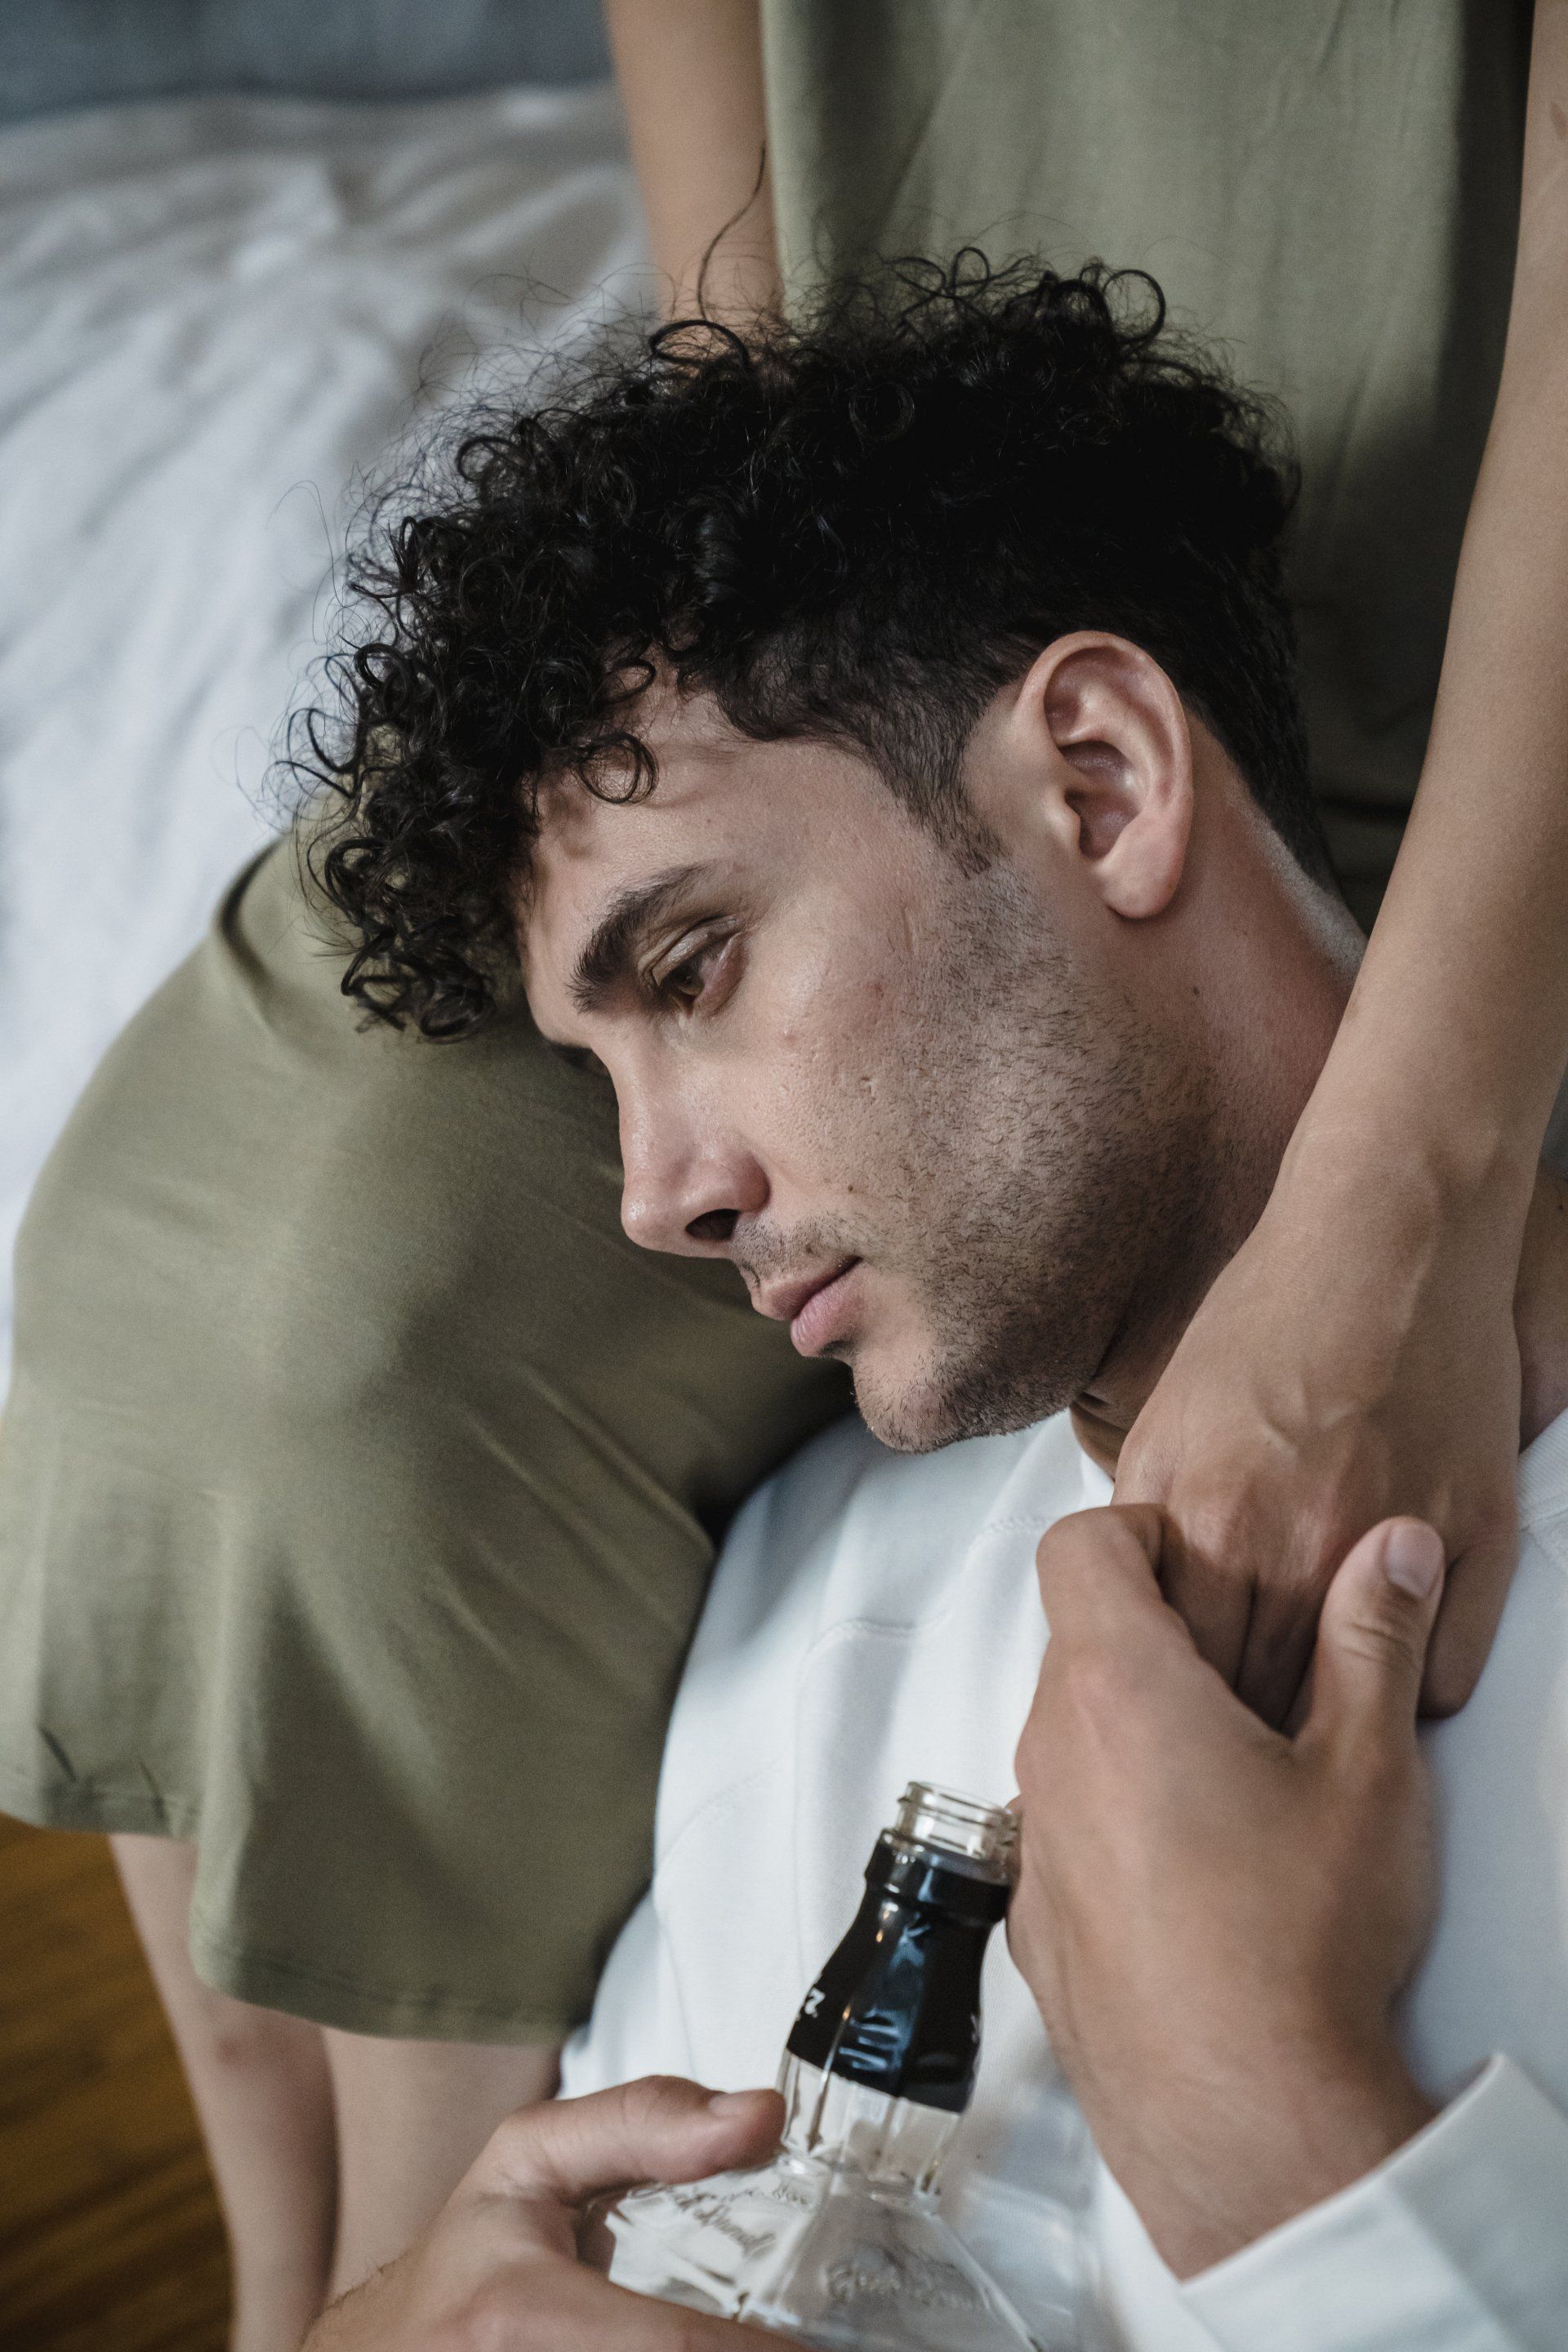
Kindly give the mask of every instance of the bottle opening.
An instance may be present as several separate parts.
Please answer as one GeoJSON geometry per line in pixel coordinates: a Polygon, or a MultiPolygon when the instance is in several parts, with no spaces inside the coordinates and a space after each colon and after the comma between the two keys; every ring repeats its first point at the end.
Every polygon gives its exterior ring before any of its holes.
{"type": "Polygon", "coordinates": [[[1011,1810],[926,1782],[910,1781],[900,1800],[892,1832],[899,1839],[924,1844],[993,1868],[999,1875],[1010,1874],[1018,1831],[1018,1817],[1011,1810]]]}

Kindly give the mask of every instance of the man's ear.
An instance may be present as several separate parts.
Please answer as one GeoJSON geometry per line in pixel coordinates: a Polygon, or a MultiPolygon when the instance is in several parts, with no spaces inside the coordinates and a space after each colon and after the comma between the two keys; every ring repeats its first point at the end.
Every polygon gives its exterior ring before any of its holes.
{"type": "Polygon", "coordinates": [[[1125,919],[1143,919],[1163,912],[1174,898],[1184,869],[1194,810],[1194,748],[1185,708],[1167,675],[1149,655],[1127,640],[1100,632],[1079,632],[1056,641],[1040,654],[1022,681],[1005,723],[1014,772],[1030,774],[1037,812],[1064,851],[1078,858],[1107,907],[1125,919]]]}

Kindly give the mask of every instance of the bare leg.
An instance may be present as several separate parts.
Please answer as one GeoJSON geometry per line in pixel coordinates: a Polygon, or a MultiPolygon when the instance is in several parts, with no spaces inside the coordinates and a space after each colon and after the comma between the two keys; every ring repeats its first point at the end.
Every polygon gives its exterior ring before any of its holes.
{"type": "Polygon", "coordinates": [[[558,2078],[558,2053],[552,2048],[385,2040],[326,2028],[324,2033],[338,2118],[339,2226],[331,2291],[335,2297],[402,2252],[432,2218],[501,2119],[517,2107],[552,2095],[558,2078]]]}
{"type": "Polygon", "coordinates": [[[132,1916],[172,2029],[199,2116],[225,2213],[234,2269],[236,2305],[230,2352],[294,2352],[325,2301],[336,2203],[335,2135],[331,2085],[321,2027],[212,1990],[196,1977],[187,1952],[188,1914],[196,1865],[195,1847],[184,1842],[122,1833],[110,1839],[132,1916]]]}
{"type": "Polygon", "coordinates": [[[553,2093],[559,2071],[555,2049],[384,2039],[326,2029],[215,1992],[196,1978],[187,1953],[188,1914],[196,1861],[195,1847],[174,1841],[121,1834],[110,1840],[191,2087],[222,2199],[235,2262],[237,2314],[231,2352],[293,2352],[329,2294],[339,2294],[403,2251],[432,2217],[505,2114],[553,2093]]]}

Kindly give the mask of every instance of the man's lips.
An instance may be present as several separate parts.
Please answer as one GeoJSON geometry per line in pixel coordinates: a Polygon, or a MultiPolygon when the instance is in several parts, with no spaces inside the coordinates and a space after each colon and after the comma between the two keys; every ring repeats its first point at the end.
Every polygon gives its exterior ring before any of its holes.
{"type": "Polygon", "coordinates": [[[790,1322],[792,1345],[804,1356],[819,1352],[834,1335],[834,1327],[846,1303],[845,1286],[861,1261],[851,1256],[822,1273],[794,1283],[764,1286],[756,1296],[755,1304],[763,1316],[790,1322]]]}

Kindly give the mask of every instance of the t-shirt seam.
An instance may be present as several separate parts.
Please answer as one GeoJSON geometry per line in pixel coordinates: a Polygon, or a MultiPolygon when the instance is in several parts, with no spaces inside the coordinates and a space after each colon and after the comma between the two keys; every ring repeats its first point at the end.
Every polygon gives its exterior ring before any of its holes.
{"type": "Polygon", "coordinates": [[[1558,1573],[1568,1579],[1568,1497],[1547,1515],[1536,1515],[1521,1525],[1521,1545],[1533,1542],[1558,1573]]]}
{"type": "Polygon", "coordinates": [[[710,1792],[674,1833],[669,1846],[656,1852],[651,1893],[655,1915],[661,1917],[660,1883],[690,1835],[715,1811],[775,1774],[785,1750],[780,1749],[738,1779],[725,1782],[722,1787],[710,1792]]]}
{"type": "MultiPolygon", "coordinates": [[[[24,1799],[41,1807],[79,1811],[127,1810],[144,1819],[151,1814],[190,1824],[200,1822],[203,1809],[200,1801],[188,1796],[156,1793],[146,1785],[107,1782],[95,1777],[73,1779],[58,1772],[44,1777],[0,1759],[0,1780],[24,1799]]],[[[186,1834],[183,1828],[174,1835],[186,1834]]]]}
{"type": "Polygon", "coordinates": [[[583,2019],[574,2011],[568,2020],[557,2012],[546,2014],[508,2009],[496,2003],[442,1992],[420,1991],[379,1983],[363,1976],[306,1964],[254,1942],[223,1934],[212,1927],[195,1901],[190,1908],[190,1935],[193,1947],[289,1980],[353,1994],[384,2006],[500,2019],[548,2028],[552,2032],[570,2032],[583,2019]]]}

